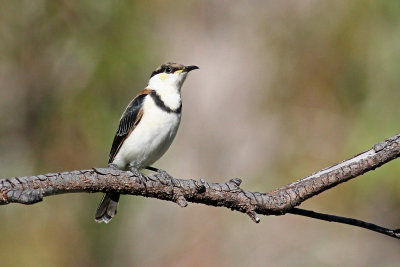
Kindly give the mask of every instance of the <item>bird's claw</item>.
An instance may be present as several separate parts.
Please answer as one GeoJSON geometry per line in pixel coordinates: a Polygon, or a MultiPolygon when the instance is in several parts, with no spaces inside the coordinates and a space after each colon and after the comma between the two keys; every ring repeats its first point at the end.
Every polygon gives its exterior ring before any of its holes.
{"type": "Polygon", "coordinates": [[[159,169],[158,168],[157,173],[165,180],[172,180],[172,178],[165,170],[159,169]]]}

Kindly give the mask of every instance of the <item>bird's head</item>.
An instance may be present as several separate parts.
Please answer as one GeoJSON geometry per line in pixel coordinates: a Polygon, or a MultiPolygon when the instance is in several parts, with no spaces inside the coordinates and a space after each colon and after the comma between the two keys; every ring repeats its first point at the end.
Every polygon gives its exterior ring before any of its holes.
{"type": "Polygon", "coordinates": [[[161,89],[167,87],[175,87],[179,90],[185,80],[186,77],[189,72],[196,69],[200,69],[195,65],[187,66],[181,64],[173,63],[167,63],[163,64],[154,71],[152,73],[150,77],[149,84],[149,88],[157,89],[161,89]]]}

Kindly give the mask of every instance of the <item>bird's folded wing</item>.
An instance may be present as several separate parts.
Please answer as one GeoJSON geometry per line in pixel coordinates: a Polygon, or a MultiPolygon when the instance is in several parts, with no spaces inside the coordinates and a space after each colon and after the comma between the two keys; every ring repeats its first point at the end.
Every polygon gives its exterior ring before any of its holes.
{"type": "Polygon", "coordinates": [[[135,128],[140,121],[143,115],[143,103],[146,96],[150,94],[152,90],[148,89],[144,89],[133,99],[127,107],[120,120],[118,128],[113,141],[109,157],[109,163],[112,163],[116,155],[124,142],[129,135],[135,128]]]}

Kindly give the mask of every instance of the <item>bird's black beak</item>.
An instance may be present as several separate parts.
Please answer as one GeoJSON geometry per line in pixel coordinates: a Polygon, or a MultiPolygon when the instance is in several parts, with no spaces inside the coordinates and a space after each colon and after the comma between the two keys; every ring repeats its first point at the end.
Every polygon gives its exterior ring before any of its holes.
{"type": "Polygon", "coordinates": [[[184,70],[185,72],[189,72],[196,69],[199,69],[199,67],[192,65],[190,66],[185,66],[184,70]]]}

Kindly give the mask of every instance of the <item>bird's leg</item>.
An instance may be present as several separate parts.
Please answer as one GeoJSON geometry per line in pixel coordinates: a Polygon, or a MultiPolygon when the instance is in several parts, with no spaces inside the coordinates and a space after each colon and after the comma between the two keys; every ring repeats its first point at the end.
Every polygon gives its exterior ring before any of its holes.
{"type": "Polygon", "coordinates": [[[134,175],[140,179],[140,180],[145,181],[147,180],[143,174],[134,166],[132,164],[128,164],[128,168],[134,175]]]}

